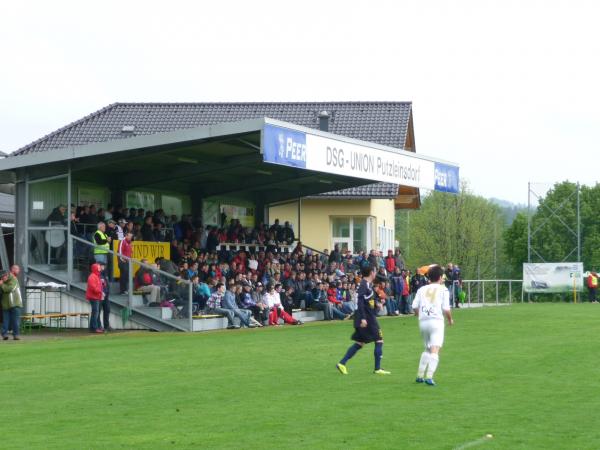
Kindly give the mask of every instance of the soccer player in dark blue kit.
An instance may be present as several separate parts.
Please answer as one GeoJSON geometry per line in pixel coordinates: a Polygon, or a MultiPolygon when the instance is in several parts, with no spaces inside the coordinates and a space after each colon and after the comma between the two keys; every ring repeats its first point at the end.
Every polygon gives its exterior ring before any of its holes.
{"type": "Polygon", "coordinates": [[[378,309],[382,306],[376,299],[372,284],[376,274],[373,266],[366,266],[361,271],[363,278],[358,289],[358,303],[354,318],[354,325],[355,331],[350,338],[355,342],[347,351],[345,355],[336,366],[340,373],[346,375],[348,372],[346,365],[347,361],[353,357],[364,345],[371,342],[375,342],[374,356],[375,362],[375,368],[374,373],[378,375],[390,375],[389,371],[381,369],[381,364],[383,345],[383,336],[376,318],[378,309]]]}

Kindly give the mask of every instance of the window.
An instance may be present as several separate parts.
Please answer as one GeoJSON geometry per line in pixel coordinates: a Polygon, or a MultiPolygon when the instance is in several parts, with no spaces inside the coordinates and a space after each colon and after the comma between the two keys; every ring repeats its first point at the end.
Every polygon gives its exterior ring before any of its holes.
{"type": "Polygon", "coordinates": [[[333,228],[332,233],[333,238],[350,238],[350,228],[351,218],[333,218],[332,221],[333,228]]]}
{"type": "Polygon", "coordinates": [[[338,245],[342,251],[349,250],[354,253],[362,251],[368,251],[370,245],[370,222],[367,217],[331,217],[332,235],[332,242],[334,246],[338,245]]]}
{"type": "Polygon", "coordinates": [[[353,218],[353,252],[357,253],[361,251],[368,251],[367,246],[367,222],[366,218],[353,218]]]}
{"type": "Polygon", "coordinates": [[[378,226],[378,237],[379,249],[385,253],[389,250],[394,250],[394,230],[383,226],[378,226]]]}

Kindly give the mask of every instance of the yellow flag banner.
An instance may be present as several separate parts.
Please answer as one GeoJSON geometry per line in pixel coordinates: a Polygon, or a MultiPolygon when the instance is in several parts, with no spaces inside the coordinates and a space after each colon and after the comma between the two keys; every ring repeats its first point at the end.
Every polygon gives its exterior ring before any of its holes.
{"type": "MultiPolygon", "coordinates": [[[[142,241],[133,241],[132,244],[133,258],[137,260],[147,259],[149,263],[154,263],[157,257],[162,257],[166,259],[170,259],[170,243],[142,241]]],[[[113,259],[113,275],[116,279],[120,277],[120,271],[118,265],[118,259],[116,254],[113,259]]],[[[119,241],[113,241],[113,251],[117,252],[118,250],[119,241]]],[[[134,276],[140,265],[134,263],[133,268],[133,274],[134,276]]]]}

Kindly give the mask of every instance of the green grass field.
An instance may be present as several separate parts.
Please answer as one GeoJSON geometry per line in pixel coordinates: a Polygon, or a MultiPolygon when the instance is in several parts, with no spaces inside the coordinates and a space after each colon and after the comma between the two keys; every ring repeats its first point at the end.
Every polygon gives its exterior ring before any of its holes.
{"type": "Polygon", "coordinates": [[[0,448],[58,448],[62,449],[137,448],[405,448],[600,449],[598,354],[599,305],[533,304],[455,311],[456,326],[448,329],[434,388],[413,383],[421,347],[415,318],[388,318],[381,320],[385,341],[383,367],[393,372],[388,378],[372,375],[373,346],[363,349],[349,364],[350,375],[344,377],[333,368],[350,343],[351,322],[315,323],[306,326],[193,334],[130,333],[30,341],[0,343],[0,369],[2,383],[0,448]],[[490,432],[492,439],[481,439],[490,432]]]}

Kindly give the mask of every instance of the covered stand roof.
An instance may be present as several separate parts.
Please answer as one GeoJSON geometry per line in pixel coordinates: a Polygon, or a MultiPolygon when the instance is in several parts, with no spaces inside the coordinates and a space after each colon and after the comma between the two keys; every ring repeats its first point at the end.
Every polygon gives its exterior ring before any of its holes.
{"type": "MultiPolygon", "coordinates": [[[[414,152],[414,136],[412,124],[412,106],[410,102],[319,102],[315,103],[115,103],[58,130],[17,150],[9,157],[33,155],[69,148],[195,128],[268,117],[313,129],[319,129],[319,113],[326,111],[330,114],[329,133],[414,152]]],[[[155,188],[189,191],[193,164],[206,167],[205,184],[210,184],[212,171],[226,171],[230,177],[248,177],[262,174],[230,166],[237,162],[231,158],[244,156],[249,145],[260,146],[257,136],[246,137],[212,142],[210,152],[204,143],[202,152],[192,146],[169,151],[169,158],[147,151],[128,163],[124,160],[103,166],[93,173],[85,174],[100,181],[107,176],[112,184],[121,184],[125,187],[144,187],[150,180],[155,188]],[[179,184],[176,180],[183,173],[184,177],[179,184]]],[[[324,186],[320,184],[319,189],[301,189],[302,195],[312,195],[307,191],[314,191],[320,196],[340,198],[396,198],[396,206],[405,208],[419,207],[418,188],[406,187],[399,194],[397,185],[390,183],[374,183],[366,181],[367,185],[359,187],[352,186],[321,194],[324,186]]],[[[205,195],[211,195],[213,190],[194,186],[205,195]]],[[[349,184],[337,183],[334,187],[343,187],[349,184]]],[[[273,180],[272,188],[280,188],[273,180]]],[[[233,187],[225,190],[238,193],[233,187]]],[[[246,166],[253,162],[245,159],[246,166]]],[[[307,178],[306,183],[316,183],[307,178]]],[[[292,182],[287,188],[298,184],[292,182]]]]}

